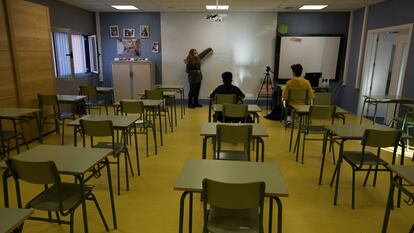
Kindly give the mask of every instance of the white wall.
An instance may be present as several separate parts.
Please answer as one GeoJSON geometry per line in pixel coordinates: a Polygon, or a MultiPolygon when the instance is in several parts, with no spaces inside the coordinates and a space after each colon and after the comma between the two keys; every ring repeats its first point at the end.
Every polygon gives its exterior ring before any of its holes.
{"type": "Polygon", "coordinates": [[[201,99],[206,99],[209,93],[217,86],[222,83],[221,77],[221,73],[225,71],[229,71],[233,72],[233,83],[241,88],[246,95],[246,99],[253,99],[256,97],[266,66],[271,66],[273,70],[275,47],[276,23],[277,16],[276,13],[228,13],[222,22],[218,23],[209,21],[205,19],[206,13],[161,13],[161,37],[162,59],[162,84],[184,84],[188,91],[188,81],[185,69],[184,59],[191,48],[195,48],[200,52],[204,49],[210,47],[214,50],[213,54],[205,59],[202,65],[203,81],[200,96],[201,99]]]}

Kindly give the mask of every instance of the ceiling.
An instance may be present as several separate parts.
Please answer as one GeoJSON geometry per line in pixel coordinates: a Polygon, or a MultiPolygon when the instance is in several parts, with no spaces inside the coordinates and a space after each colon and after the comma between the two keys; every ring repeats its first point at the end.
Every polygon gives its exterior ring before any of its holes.
{"type": "MultiPolygon", "coordinates": [[[[121,12],[111,7],[111,5],[134,5],[144,12],[207,12],[204,5],[216,5],[216,0],[59,0],[61,1],[90,11],[103,12],[121,12]]],[[[249,11],[260,12],[283,11],[296,11],[301,6],[305,4],[326,4],[329,6],[321,11],[347,11],[364,7],[365,6],[384,1],[385,0],[219,0],[219,4],[225,4],[230,6],[229,11],[238,12],[249,11]]]]}

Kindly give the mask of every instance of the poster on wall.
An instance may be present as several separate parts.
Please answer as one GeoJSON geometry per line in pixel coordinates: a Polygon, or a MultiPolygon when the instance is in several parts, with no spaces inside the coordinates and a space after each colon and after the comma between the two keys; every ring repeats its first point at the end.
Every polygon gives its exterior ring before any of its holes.
{"type": "Polygon", "coordinates": [[[149,38],[150,36],[149,26],[147,25],[140,25],[140,38],[149,38]]]}
{"type": "Polygon", "coordinates": [[[154,41],[152,47],[152,52],[155,53],[159,53],[159,47],[160,45],[158,41],[154,41]]]}
{"type": "Polygon", "coordinates": [[[110,37],[113,38],[119,37],[119,30],[117,25],[111,25],[110,28],[110,37]]]}
{"type": "Polygon", "coordinates": [[[122,57],[129,56],[140,56],[140,40],[138,39],[117,39],[117,52],[118,56],[124,56],[122,57]]]}

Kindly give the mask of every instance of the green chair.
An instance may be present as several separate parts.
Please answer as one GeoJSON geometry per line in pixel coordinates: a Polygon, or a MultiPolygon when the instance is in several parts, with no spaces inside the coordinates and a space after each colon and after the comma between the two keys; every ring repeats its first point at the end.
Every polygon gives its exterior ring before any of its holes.
{"type": "Polygon", "coordinates": [[[290,123],[288,120],[288,116],[292,109],[290,106],[292,100],[296,101],[303,102],[303,104],[307,104],[309,103],[308,96],[308,91],[304,89],[302,90],[289,90],[288,95],[288,100],[284,101],[283,108],[282,107],[284,118],[284,124],[286,128],[290,123]]]}
{"type": "Polygon", "coordinates": [[[139,115],[139,119],[135,122],[135,126],[139,129],[138,134],[145,134],[146,138],[146,153],[147,157],[149,156],[148,151],[148,129],[151,128],[153,136],[154,142],[155,154],[157,154],[157,147],[156,132],[155,125],[151,122],[153,121],[148,120],[146,115],[145,112],[144,106],[142,101],[137,101],[123,100],[119,102],[121,107],[121,112],[126,115],[131,114],[137,114],[139,115]]]}
{"type": "Polygon", "coordinates": [[[99,100],[98,97],[97,93],[96,86],[80,86],[79,89],[79,94],[87,96],[87,101],[85,101],[85,106],[88,111],[88,114],[91,114],[91,109],[97,109],[99,110],[99,114],[101,114],[101,106],[105,106],[106,113],[108,116],[108,107],[104,100],[99,100]]]}
{"type": "Polygon", "coordinates": [[[312,104],[315,105],[330,105],[332,104],[331,97],[331,93],[327,92],[316,92],[312,101],[312,104]]]}
{"type": "Polygon", "coordinates": [[[5,119],[1,119],[3,120],[0,120],[0,135],[1,151],[0,158],[2,159],[7,158],[10,154],[11,145],[10,147],[10,141],[15,140],[15,144],[17,153],[20,153],[19,144],[19,140],[22,140],[28,150],[30,148],[29,147],[25,138],[22,130],[17,128],[25,121],[23,120],[14,121],[16,120],[10,120],[12,124],[12,129],[3,129],[3,126],[5,119]]]}
{"type": "Polygon", "coordinates": [[[223,113],[222,111],[223,117],[223,122],[247,122],[248,116],[248,105],[244,104],[223,104],[223,113]]]}
{"type": "MultiPolygon", "coordinates": [[[[210,122],[211,110],[213,106],[211,103],[213,102],[215,104],[236,104],[237,102],[237,98],[235,94],[216,94],[211,98],[210,99],[209,116],[209,120],[210,122]]],[[[219,112],[220,113],[215,112],[213,115],[213,122],[222,121],[223,117],[223,114],[219,112]]]]}
{"type": "MultiPolygon", "coordinates": [[[[108,120],[99,121],[89,120],[80,119],[80,123],[83,140],[83,145],[85,148],[85,136],[90,136],[90,141],[91,147],[98,148],[104,148],[113,150],[113,155],[116,159],[116,162],[111,162],[112,164],[116,164],[117,166],[118,195],[120,195],[120,156],[123,152],[125,158],[126,190],[129,191],[128,167],[128,163],[131,170],[131,174],[134,175],[128,149],[124,145],[123,143],[119,143],[115,142],[114,129],[112,123],[112,121],[108,120]],[[112,138],[111,142],[99,142],[96,144],[94,144],[94,137],[110,137],[112,138]]],[[[139,159],[137,157],[138,175],[140,175],[139,163],[139,159]]]]}
{"type": "MultiPolygon", "coordinates": [[[[312,105],[310,107],[309,114],[307,118],[303,128],[300,130],[303,135],[302,152],[302,159],[301,163],[303,164],[304,160],[304,154],[306,141],[313,140],[313,141],[317,140],[324,141],[326,134],[326,130],[324,126],[326,124],[321,124],[320,121],[330,124],[334,123],[336,107],[332,105],[312,105]],[[323,138],[306,138],[309,134],[319,135],[323,135],[323,138]],[[318,121],[319,124],[315,124],[311,121],[318,121]]],[[[300,138],[297,138],[295,146],[299,147],[300,138]]],[[[296,161],[298,161],[298,156],[299,148],[296,152],[296,161]]],[[[332,159],[335,161],[335,158],[332,159]]],[[[321,149],[324,150],[324,148],[321,149]]],[[[299,136],[300,137],[300,133],[299,136]]]]}
{"type": "MultiPolygon", "coordinates": [[[[61,224],[66,224],[70,225],[70,232],[73,233],[74,217],[75,210],[82,202],[82,186],[79,184],[61,182],[55,163],[51,161],[37,162],[31,162],[21,161],[11,158],[5,161],[15,181],[18,204],[18,208],[22,208],[21,193],[19,180],[39,185],[44,185],[45,190],[40,193],[26,204],[25,208],[32,208],[38,210],[48,211],[48,218],[35,217],[31,217],[28,219],[51,222],[61,224]],[[65,216],[70,215],[70,221],[61,220],[60,215],[65,216]],[[51,212],[56,212],[56,219],[52,219],[51,212]]],[[[95,196],[92,191],[92,186],[83,185],[83,197],[87,200],[93,200],[105,227],[106,231],[110,231],[95,196]]]]}
{"type": "MultiPolygon", "coordinates": [[[[161,90],[145,90],[145,97],[146,99],[155,100],[164,100],[163,91],[161,90]]],[[[169,124],[172,132],[173,130],[173,125],[170,116],[169,108],[167,106],[163,105],[161,107],[161,117],[163,114],[164,118],[165,127],[165,131],[167,134],[167,116],[168,118],[169,124]]],[[[152,113],[155,114],[155,111],[152,113]]],[[[152,123],[155,124],[155,122],[152,123]]],[[[164,103],[165,105],[165,102],[164,103]]]]}
{"type": "MultiPolygon", "coordinates": [[[[386,166],[387,162],[383,160],[380,156],[381,148],[389,147],[393,147],[393,158],[395,158],[397,153],[398,145],[400,139],[403,131],[395,130],[371,130],[367,129],[369,130],[365,130],[361,143],[362,147],[362,151],[343,151],[342,154],[343,159],[352,166],[352,210],[355,206],[355,172],[362,171],[368,171],[365,178],[364,185],[365,186],[373,166],[375,166],[375,169],[373,182],[373,186],[375,186],[378,171],[389,171],[386,166]],[[366,147],[373,147],[377,148],[377,154],[367,151],[366,151],[366,147]],[[380,165],[384,167],[383,169],[377,169],[380,165]]],[[[390,171],[390,176],[392,179],[392,174],[390,171]]]]}
{"type": "Polygon", "coordinates": [[[265,182],[245,183],[239,183],[235,184],[231,183],[224,183],[206,179],[204,179],[202,184],[203,188],[202,193],[204,201],[203,205],[204,219],[203,233],[213,232],[218,233],[240,232],[247,233],[263,233],[263,211],[265,188],[265,182]]]}
{"type": "Polygon", "coordinates": [[[218,124],[216,127],[217,136],[216,136],[215,156],[216,159],[246,161],[250,161],[250,144],[252,140],[252,125],[232,125],[218,124]],[[223,150],[223,143],[243,144],[243,151],[237,150],[223,150]]]}
{"type": "Polygon", "coordinates": [[[62,146],[64,143],[65,120],[70,119],[74,120],[75,116],[72,112],[61,112],[59,103],[56,95],[44,95],[38,94],[39,108],[41,110],[40,115],[41,120],[42,132],[45,124],[54,124],[56,132],[60,135],[60,128],[59,130],[60,125],[62,126],[61,141],[62,146]]]}

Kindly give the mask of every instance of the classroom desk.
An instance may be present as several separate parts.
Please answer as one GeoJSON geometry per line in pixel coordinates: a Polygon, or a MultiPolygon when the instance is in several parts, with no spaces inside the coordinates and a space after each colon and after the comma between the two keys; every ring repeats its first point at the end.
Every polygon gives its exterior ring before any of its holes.
{"type": "MultiPolygon", "coordinates": [[[[291,129],[289,147],[289,151],[291,151],[292,142],[293,136],[293,131],[295,123],[295,114],[299,114],[299,126],[297,134],[297,137],[295,145],[296,151],[296,161],[298,161],[299,150],[300,146],[300,138],[301,130],[305,123],[303,119],[303,118],[309,114],[310,109],[310,105],[297,105],[293,104],[295,105],[289,105],[293,108],[292,121],[292,125],[291,129]]],[[[345,114],[346,114],[350,113],[340,107],[336,107],[336,113],[335,111],[336,116],[341,116],[337,118],[343,119],[342,120],[344,125],[345,123],[345,114]]]]}
{"type": "Polygon", "coordinates": [[[278,209],[278,232],[282,233],[282,204],[279,197],[288,197],[289,194],[279,167],[275,164],[265,163],[250,163],[242,161],[205,160],[187,160],[183,167],[179,176],[175,183],[174,190],[183,192],[181,196],[180,203],[179,233],[183,233],[184,207],[184,202],[187,195],[190,194],[189,217],[189,232],[192,232],[192,201],[193,193],[202,193],[202,180],[206,178],[222,182],[229,183],[265,182],[265,197],[270,197],[269,216],[269,233],[272,229],[273,200],[277,201],[278,209]]]}
{"type": "MultiPolygon", "coordinates": [[[[171,114],[170,118],[172,124],[172,122],[175,122],[175,126],[177,126],[177,121],[176,104],[176,96],[177,92],[175,91],[163,91],[163,98],[166,99],[170,99],[172,104],[171,109],[171,114]],[[173,116],[173,112],[174,110],[174,114],[173,116]]],[[[145,98],[145,93],[138,93],[139,96],[143,97],[144,100],[145,98]]],[[[171,131],[173,132],[173,126],[171,123],[171,131]]]]}
{"type": "Polygon", "coordinates": [[[206,159],[207,149],[207,142],[208,138],[212,138],[216,137],[216,126],[219,124],[240,125],[252,125],[252,135],[253,139],[257,139],[256,154],[256,162],[258,161],[259,155],[259,149],[258,145],[260,142],[262,147],[261,161],[264,162],[264,144],[263,137],[267,137],[269,136],[267,132],[265,127],[263,125],[256,123],[203,123],[201,127],[200,136],[204,137],[203,138],[202,151],[202,159],[206,159]]]}
{"type": "MultiPolygon", "coordinates": [[[[260,107],[256,104],[248,104],[248,112],[249,114],[253,114],[253,123],[256,116],[258,120],[257,122],[258,124],[260,119],[259,117],[259,113],[262,111],[260,107]]],[[[221,104],[214,104],[212,108],[214,112],[222,112],[223,110],[223,105],[221,104]]],[[[211,116],[209,116],[209,119],[211,119],[211,116]]],[[[211,122],[210,120],[209,122],[211,122]]]]}
{"type": "MultiPolygon", "coordinates": [[[[77,132],[81,132],[80,129],[80,119],[87,120],[103,121],[107,120],[112,121],[113,126],[115,130],[121,130],[123,139],[124,147],[127,148],[128,136],[129,128],[133,127],[134,129],[135,149],[137,162],[137,169],[138,175],[140,175],[140,171],[138,151],[138,147],[135,121],[138,121],[138,116],[134,116],[130,115],[131,116],[113,115],[86,115],[69,123],[66,125],[74,127],[74,145],[77,146],[77,132]]],[[[128,180],[128,176],[126,176],[127,186],[127,190],[129,190],[128,180]]],[[[126,174],[128,169],[128,166],[126,166],[126,174]]],[[[133,174],[133,171],[130,172],[133,174]]]]}
{"type": "MultiPolygon", "coordinates": [[[[339,185],[340,170],[342,161],[342,154],[344,147],[344,143],[349,140],[361,140],[364,134],[365,130],[369,129],[394,131],[395,129],[382,125],[367,125],[351,124],[346,125],[326,125],[327,133],[331,135],[335,136],[335,140],[340,146],[339,153],[339,157],[335,169],[334,174],[331,180],[331,185],[333,184],[335,177],[336,179],[334,199],[334,205],[336,205],[338,193],[339,185]]],[[[411,138],[408,134],[403,134],[400,141],[400,144],[402,148],[402,151],[400,164],[403,165],[404,163],[404,158],[405,144],[404,139],[411,138]]],[[[323,152],[319,180],[319,185],[321,184],[323,172],[324,163],[326,152],[326,147],[324,145],[325,150],[323,152]]],[[[396,159],[394,156],[393,159],[392,164],[395,164],[396,159]]],[[[327,140],[323,143],[326,145],[327,140]]]]}
{"type": "MultiPolygon", "coordinates": [[[[113,152],[110,149],[90,148],[66,146],[54,145],[40,145],[36,147],[15,156],[14,158],[19,160],[32,162],[49,161],[53,161],[56,165],[59,174],[64,175],[70,175],[75,177],[83,189],[84,184],[90,179],[95,176],[92,174],[85,178],[85,174],[89,173],[92,168],[99,166],[99,169],[103,169],[104,166],[100,166],[98,165],[104,163],[107,171],[108,183],[114,228],[117,229],[117,225],[111,176],[108,157],[113,152]]],[[[8,195],[7,176],[11,176],[10,175],[6,168],[3,174],[3,183],[5,207],[9,207],[8,195]]],[[[85,199],[83,198],[82,206],[84,227],[86,233],[88,231],[88,227],[86,207],[85,199]]],[[[81,194],[83,195],[85,191],[81,190],[81,194]]]]}
{"type": "Polygon", "coordinates": [[[175,91],[175,92],[180,94],[181,101],[180,106],[181,104],[181,120],[183,117],[184,114],[185,116],[185,111],[184,94],[184,85],[155,85],[156,88],[159,89],[167,91],[175,91]]]}
{"type": "Polygon", "coordinates": [[[369,107],[370,105],[374,105],[374,115],[373,124],[375,124],[376,120],[377,108],[378,104],[395,104],[394,109],[393,117],[397,116],[396,115],[397,108],[398,104],[404,104],[411,103],[414,101],[411,99],[406,97],[398,96],[371,96],[363,95],[364,99],[360,120],[360,124],[362,124],[363,115],[366,104],[367,106],[367,111],[366,113],[368,114],[369,107]]]}
{"type": "Polygon", "coordinates": [[[13,232],[19,232],[17,230],[23,222],[27,219],[33,214],[33,210],[31,209],[17,208],[0,208],[0,232],[4,233],[13,232]]]}
{"type": "MultiPolygon", "coordinates": [[[[155,112],[158,111],[159,122],[159,126],[160,138],[161,146],[163,146],[162,126],[161,115],[161,107],[163,103],[164,105],[164,100],[153,100],[143,99],[139,100],[135,99],[129,99],[126,101],[139,101],[143,102],[144,107],[148,109],[151,109],[153,113],[152,116],[152,121],[155,126],[155,112]]],[[[116,110],[116,114],[119,114],[120,110],[120,102],[118,101],[114,103],[114,107],[118,110],[116,110]]]]}
{"type": "MultiPolygon", "coordinates": [[[[40,115],[40,109],[36,108],[11,108],[13,107],[3,108],[4,107],[0,108],[0,129],[2,128],[1,125],[1,119],[7,119],[12,121],[13,123],[14,128],[15,132],[17,130],[16,121],[20,120],[24,120],[32,118],[35,118],[36,120],[38,131],[38,139],[41,144],[42,142],[42,129],[40,115]]],[[[17,140],[16,138],[17,153],[19,153],[18,144],[17,140]]]]}
{"type": "Polygon", "coordinates": [[[59,103],[62,104],[69,104],[75,107],[76,111],[75,112],[77,113],[86,114],[85,100],[87,99],[87,96],[83,95],[56,95],[59,103]]]}
{"type": "MultiPolygon", "coordinates": [[[[403,180],[409,183],[409,185],[414,186],[414,166],[402,166],[391,165],[387,166],[395,175],[392,180],[390,186],[388,198],[384,217],[382,229],[382,233],[386,233],[387,231],[389,216],[390,215],[390,211],[393,205],[393,196],[395,187],[396,187],[401,191],[405,193],[409,198],[414,199],[414,193],[411,192],[402,185],[402,180],[403,180]]],[[[414,225],[413,225],[410,231],[410,232],[414,232],[414,225]]]]}

